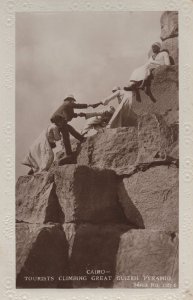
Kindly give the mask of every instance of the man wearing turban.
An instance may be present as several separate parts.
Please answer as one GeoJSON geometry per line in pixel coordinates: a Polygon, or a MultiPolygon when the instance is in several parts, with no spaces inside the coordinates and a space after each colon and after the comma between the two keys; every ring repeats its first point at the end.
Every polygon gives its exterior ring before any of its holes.
{"type": "Polygon", "coordinates": [[[145,64],[138,68],[134,70],[130,77],[129,84],[128,86],[124,87],[124,90],[129,91],[135,90],[137,88],[143,88],[145,85],[147,79],[151,73],[152,70],[162,65],[170,65],[170,61],[168,52],[165,50],[160,51],[161,45],[159,42],[156,42],[152,44],[152,51],[153,53],[145,64]]]}

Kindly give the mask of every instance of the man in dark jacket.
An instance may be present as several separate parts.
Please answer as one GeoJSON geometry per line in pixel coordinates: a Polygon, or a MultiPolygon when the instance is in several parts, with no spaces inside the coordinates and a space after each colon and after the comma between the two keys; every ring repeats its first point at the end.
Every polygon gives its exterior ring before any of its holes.
{"type": "Polygon", "coordinates": [[[88,104],[77,104],[75,103],[76,101],[73,95],[69,95],[68,97],[64,99],[64,103],[60,106],[52,116],[50,120],[51,120],[52,123],[56,124],[56,125],[61,133],[63,138],[63,141],[66,152],[67,157],[72,157],[72,152],[69,133],[81,142],[85,139],[80,133],[78,133],[70,124],[69,126],[68,122],[80,115],[74,113],[74,109],[84,109],[90,107],[97,108],[100,104],[104,104],[102,102],[94,104],[86,105],[88,104]]]}

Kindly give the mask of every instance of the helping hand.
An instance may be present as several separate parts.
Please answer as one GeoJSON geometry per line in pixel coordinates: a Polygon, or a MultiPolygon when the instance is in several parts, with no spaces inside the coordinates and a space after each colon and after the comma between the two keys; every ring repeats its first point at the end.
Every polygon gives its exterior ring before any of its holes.
{"type": "Polygon", "coordinates": [[[104,107],[105,106],[109,104],[107,103],[110,101],[106,100],[103,102],[104,107]]]}
{"type": "Polygon", "coordinates": [[[86,117],[86,114],[81,112],[82,113],[78,113],[77,116],[82,117],[86,117]]]}
{"type": "Polygon", "coordinates": [[[90,107],[95,108],[102,104],[103,106],[103,103],[101,102],[98,103],[89,105],[90,107]]]}

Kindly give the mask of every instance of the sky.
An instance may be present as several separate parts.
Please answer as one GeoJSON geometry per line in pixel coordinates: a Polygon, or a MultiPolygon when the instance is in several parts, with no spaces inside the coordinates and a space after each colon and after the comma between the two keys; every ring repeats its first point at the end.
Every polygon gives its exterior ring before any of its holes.
{"type": "MultiPolygon", "coordinates": [[[[128,84],[129,78],[133,70],[146,62],[148,53],[153,42],[160,41],[160,17],[163,12],[59,12],[55,13],[16,13],[16,20],[16,177],[27,174],[28,168],[22,165],[21,162],[33,142],[50,123],[50,118],[53,112],[63,103],[63,99],[69,94],[73,94],[78,103],[95,103],[102,100],[110,94],[113,87],[118,85],[122,87],[128,84]]],[[[80,132],[85,122],[84,117],[72,120],[71,124],[80,132]]],[[[104,108],[100,105],[99,109],[104,108]]]]}

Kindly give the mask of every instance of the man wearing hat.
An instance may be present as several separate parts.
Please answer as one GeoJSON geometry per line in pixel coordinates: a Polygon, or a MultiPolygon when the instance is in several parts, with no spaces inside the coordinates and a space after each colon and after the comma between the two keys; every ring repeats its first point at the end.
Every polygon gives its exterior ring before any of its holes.
{"type": "Polygon", "coordinates": [[[129,91],[135,90],[137,88],[144,88],[147,80],[150,75],[152,70],[162,65],[170,65],[170,61],[168,52],[165,50],[160,50],[161,48],[161,43],[157,42],[156,42],[154,43],[153,43],[151,48],[153,53],[148,60],[147,63],[138,68],[134,70],[130,77],[129,84],[128,86],[124,87],[124,90],[129,91]]]}
{"type": "Polygon", "coordinates": [[[79,133],[70,125],[67,123],[78,116],[78,114],[74,113],[74,109],[84,109],[90,107],[97,108],[102,102],[94,104],[79,104],[75,103],[76,101],[73,95],[69,95],[68,97],[64,99],[64,103],[60,106],[52,116],[50,120],[53,123],[58,127],[60,132],[61,132],[66,153],[67,157],[71,158],[72,156],[72,152],[69,133],[81,142],[84,141],[84,137],[79,133]]]}

